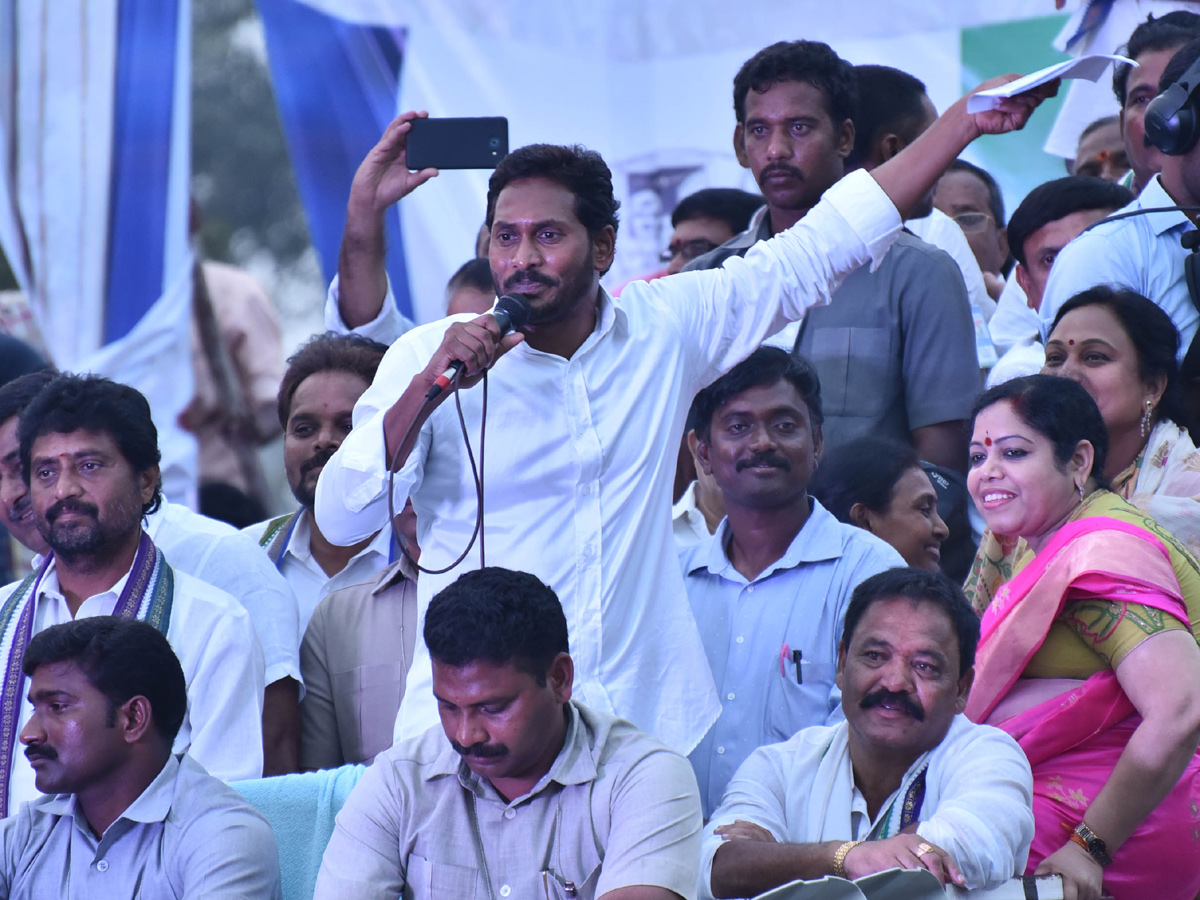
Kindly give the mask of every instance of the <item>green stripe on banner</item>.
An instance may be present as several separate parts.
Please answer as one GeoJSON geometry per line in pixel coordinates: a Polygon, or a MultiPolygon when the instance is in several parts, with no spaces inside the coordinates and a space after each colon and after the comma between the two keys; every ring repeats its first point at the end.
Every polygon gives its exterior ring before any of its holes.
{"type": "MultiPolygon", "coordinates": [[[[1071,58],[1053,48],[1052,43],[1068,17],[1062,14],[966,29],[961,34],[962,92],[966,92],[985,80],[1007,73],[1026,74],[1071,58]]],[[[995,176],[1004,192],[1006,217],[1032,188],[1046,181],[1067,175],[1063,160],[1042,150],[1068,88],[1065,83],[1057,96],[1042,104],[1021,133],[982,137],[973,144],[966,156],[995,176]]]]}

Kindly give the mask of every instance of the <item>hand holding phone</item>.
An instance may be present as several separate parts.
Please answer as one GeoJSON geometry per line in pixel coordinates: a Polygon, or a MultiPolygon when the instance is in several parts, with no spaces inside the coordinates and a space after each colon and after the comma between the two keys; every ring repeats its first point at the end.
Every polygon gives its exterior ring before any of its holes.
{"type": "Polygon", "coordinates": [[[407,159],[411,169],[420,169],[430,167],[440,169],[492,169],[508,153],[508,123],[505,117],[480,117],[476,118],[419,118],[414,120],[407,141],[407,159]]]}

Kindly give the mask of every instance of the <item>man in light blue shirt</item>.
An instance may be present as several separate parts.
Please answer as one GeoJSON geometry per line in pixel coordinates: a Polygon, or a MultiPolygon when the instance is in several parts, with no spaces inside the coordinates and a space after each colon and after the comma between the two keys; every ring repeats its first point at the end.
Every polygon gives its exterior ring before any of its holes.
{"type": "MultiPolygon", "coordinates": [[[[1150,213],[1096,226],[1065,246],[1054,262],[1039,312],[1043,343],[1061,306],[1075,294],[1101,283],[1127,287],[1153,300],[1169,315],[1180,333],[1179,362],[1183,360],[1200,324],[1200,314],[1189,296],[1183,263],[1190,252],[1181,245],[1181,236],[1196,227],[1183,211],[1150,213]]],[[[1150,180],[1135,201],[1120,212],[1180,205],[1200,205],[1200,144],[1181,155],[1164,157],[1162,172],[1150,180]]],[[[1166,66],[1159,84],[1160,93],[1177,80],[1197,57],[1196,43],[1178,52],[1166,66]]]]}
{"type": "Polygon", "coordinates": [[[680,551],[688,597],[719,692],[722,714],[689,758],[696,773],[706,817],[720,804],[724,788],[742,762],[759,746],[788,739],[801,728],[824,723],[841,703],[835,682],[838,642],[845,610],[854,587],[869,576],[905,563],[896,550],[864,530],[842,524],[806,493],[822,447],[820,387],[812,365],[777,348],[762,347],[700,394],[695,404],[699,463],[720,485],[728,514],[713,537],[680,551]]]}

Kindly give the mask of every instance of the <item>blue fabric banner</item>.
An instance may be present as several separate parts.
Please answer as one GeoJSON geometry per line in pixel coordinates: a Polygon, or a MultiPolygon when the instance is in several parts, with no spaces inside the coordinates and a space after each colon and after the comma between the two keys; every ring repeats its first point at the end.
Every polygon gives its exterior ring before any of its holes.
{"type": "MultiPolygon", "coordinates": [[[[404,44],[404,29],[359,25],[325,14],[298,0],[257,0],[264,24],[274,91],[301,200],[305,208],[310,235],[327,282],[335,274],[350,187],[355,170],[395,115],[404,44]]],[[[387,253],[385,262],[399,309],[411,318],[412,306],[398,211],[394,207],[386,212],[387,253]]]]}
{"type": "Polygon", "coordinates": [[[121,0],[118,13],[113,138],[110,191],[108,260],[105,292],[104,343],[110,343],[126,335],[163,293],[164,261],[178,19],[178,5],[173,2],[144,2],[140,0],[121,0]]]}

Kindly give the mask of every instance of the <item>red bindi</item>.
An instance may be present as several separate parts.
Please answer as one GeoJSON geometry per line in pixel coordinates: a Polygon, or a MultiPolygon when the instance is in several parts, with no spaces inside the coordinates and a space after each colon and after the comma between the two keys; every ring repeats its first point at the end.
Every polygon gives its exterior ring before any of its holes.
{"type": "Polygon", "coordinates": [[[984,444],[989,447],[992,445],[992,441],[990,437],[985,437],[984,444]]]}
{"type": "Polygon", "coordinates": [[[1075,342],[1073,339],[1069,339],[1068,344],[1070,345],[1068,346],[1073,346],[1075,342]]]}

